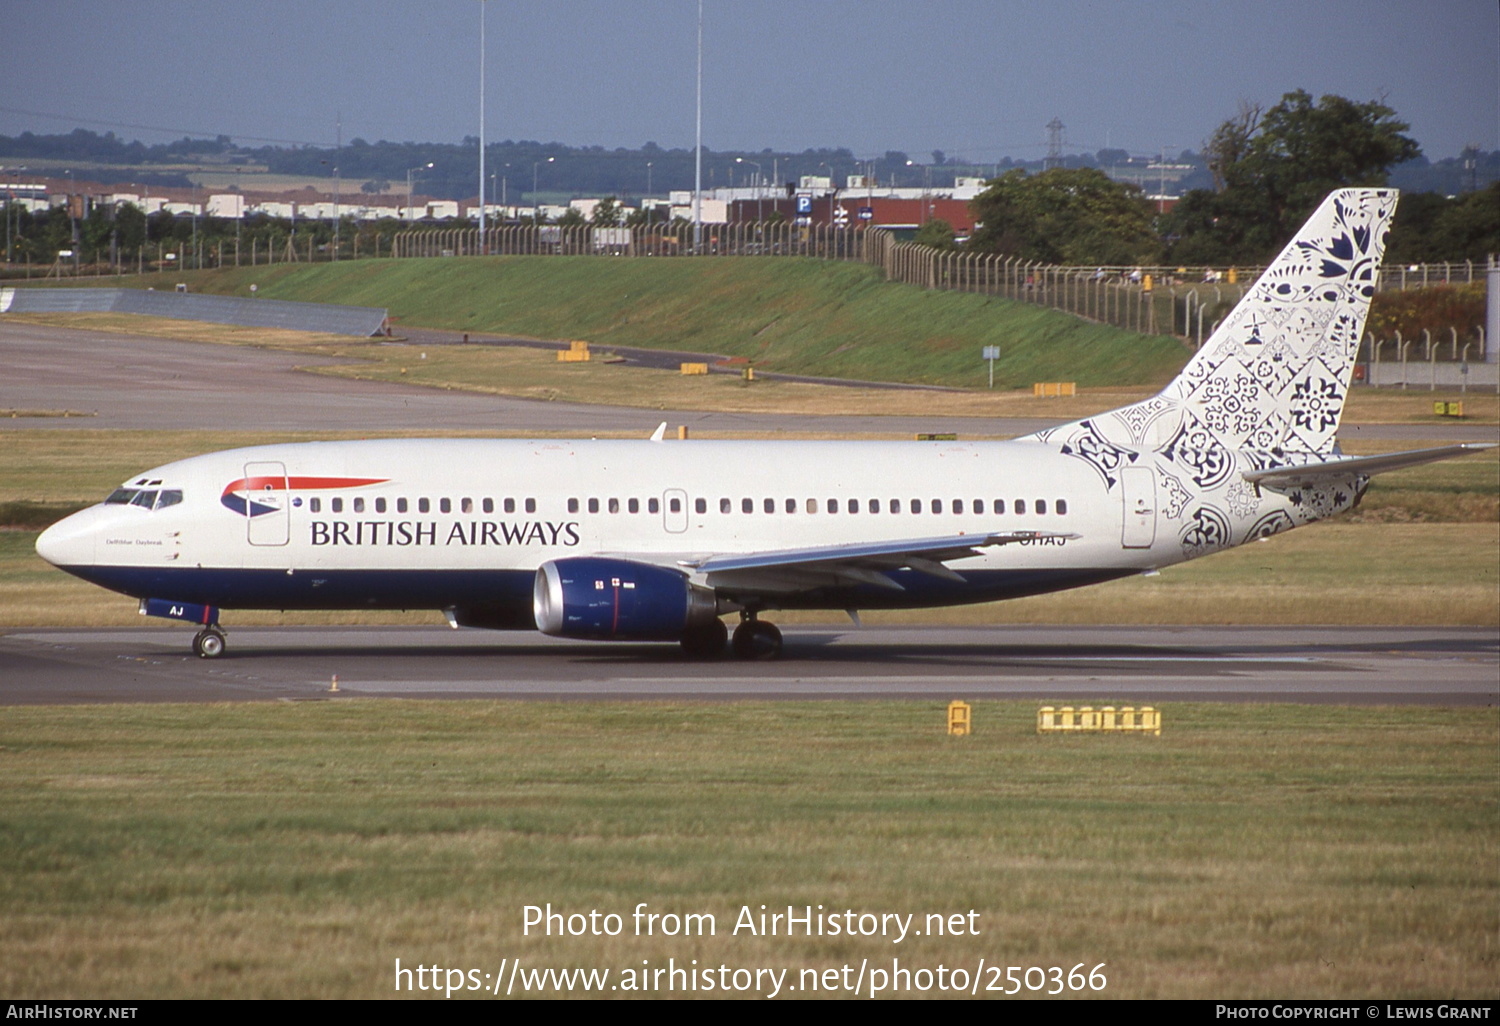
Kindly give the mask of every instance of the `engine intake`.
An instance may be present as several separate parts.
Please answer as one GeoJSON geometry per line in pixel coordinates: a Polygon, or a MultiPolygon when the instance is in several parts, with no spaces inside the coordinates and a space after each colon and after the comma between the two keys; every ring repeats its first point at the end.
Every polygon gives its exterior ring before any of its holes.
{"type": "Polygon", "coordinates": [[[712,590],[692,584],[685,573],[669,567],[594,556],[547,561],[537,569],[534,588],[534,613],[537,629],[548,635],[601,640],[679,640],[690,626],[705,624],[717,617],[717,600],[712,590]]]}

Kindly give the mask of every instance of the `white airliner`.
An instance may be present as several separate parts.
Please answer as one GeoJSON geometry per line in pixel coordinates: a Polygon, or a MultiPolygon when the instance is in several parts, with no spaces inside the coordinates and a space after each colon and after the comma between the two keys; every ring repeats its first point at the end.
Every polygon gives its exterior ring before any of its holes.
{"type": "Polygon", "coordinates": [[[1486,447],[1458,446],[1362,458],[1339,456],[1335,438],[1397,193],[1390,189],[1333,192],[1171,385],[1146,401],[1009,442],[691,442],[647,441],[389,440],[269,445],[189,458],[139,474],[101,502],[50,527],[36,542],[41,557],[71,574],[141,600],[141,612],[202,624],[192,646],[199,657],[216,658],[226,649],[220,609],[441,609],[452,626],[532,629],[573,639],[677,641],[694,656],[721,654],[730,636],[721,616],[739,614],[731,650],[741,658],[771,658],[781,651],[781,633],[760,614],[776,609],[888,609],[971,603],[1050,592],[1150,571],[1340,513],[1356,504],[1372,474],[1486,447]]]}

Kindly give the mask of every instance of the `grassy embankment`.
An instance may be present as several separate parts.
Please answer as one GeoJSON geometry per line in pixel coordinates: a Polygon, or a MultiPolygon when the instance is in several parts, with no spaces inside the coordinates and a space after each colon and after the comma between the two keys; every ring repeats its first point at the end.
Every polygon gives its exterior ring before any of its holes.
{"type": "Polygon", "coordinates": [[[968,294],[926,290],[884,281],[873,266],[795,259],[674,260],[500,257],[459,260],[365,261],[307,267],[288,265],[203,272],[179,276],[200,291],[247,296],[253,282],[265,298],[387,307],[398,324],[476,332],[499,332],[549,339],[585,339],[600,347],[615,345],[718,353],[749,358],[765,370],[861,379],[975,387],[986,383],[982,346],[1001,345],[996,380],[1016,388],[1037,381],[1074,380],[1082,386],[1159,383],[1169,378],[1183,359],[1184,349],[1170,338],[1134,335],[1046,310],[968,294]]]}

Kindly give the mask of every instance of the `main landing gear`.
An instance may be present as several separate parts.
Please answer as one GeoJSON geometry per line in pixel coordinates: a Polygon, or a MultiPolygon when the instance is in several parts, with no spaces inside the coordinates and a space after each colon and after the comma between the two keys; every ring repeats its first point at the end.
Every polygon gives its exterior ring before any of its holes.
{"type": "Polygon", "coordinates": [[[732,642],[732,649],[736,658],[743,660],[770,660],[778,658],[781,654],[783,645],[781,631],[773,624],[758,620],[753,612],[744,614],[741,622],[734,632],[732,642]]]}
{"type": "Polygon", "coordinates": [[[735,631],[731,643],[728,629],[722,621],[716,618],[708,623],[697,625],[687,630],[681,638],[681,646],[689,656],[702,659],[710,659],[722,656],[728,641],[735,658],[743,660],[770,660],[780,657],[783,648],[781,631],[773,624],[758,620],[753,612],[746,612],[735,631]]]}
{"type": "Polygon", "coordinates": [[[226,636],[222,629],[215,625],[204,628],[195,635],[192,644],[193,653],[200,658],[207,659],[214,659],[222,656],[226,648],[226,636]]]}

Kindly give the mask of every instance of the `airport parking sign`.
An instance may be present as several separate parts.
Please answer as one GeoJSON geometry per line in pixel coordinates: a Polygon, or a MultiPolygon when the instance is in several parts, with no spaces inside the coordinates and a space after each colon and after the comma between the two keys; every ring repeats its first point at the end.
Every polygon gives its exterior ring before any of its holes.
{"type": "Polygon", "coordinates": [[[811,215],[813,208],[813,198],[809,195],[798,195],[796,198],[796,213],[799,215],[811,215]]]}

